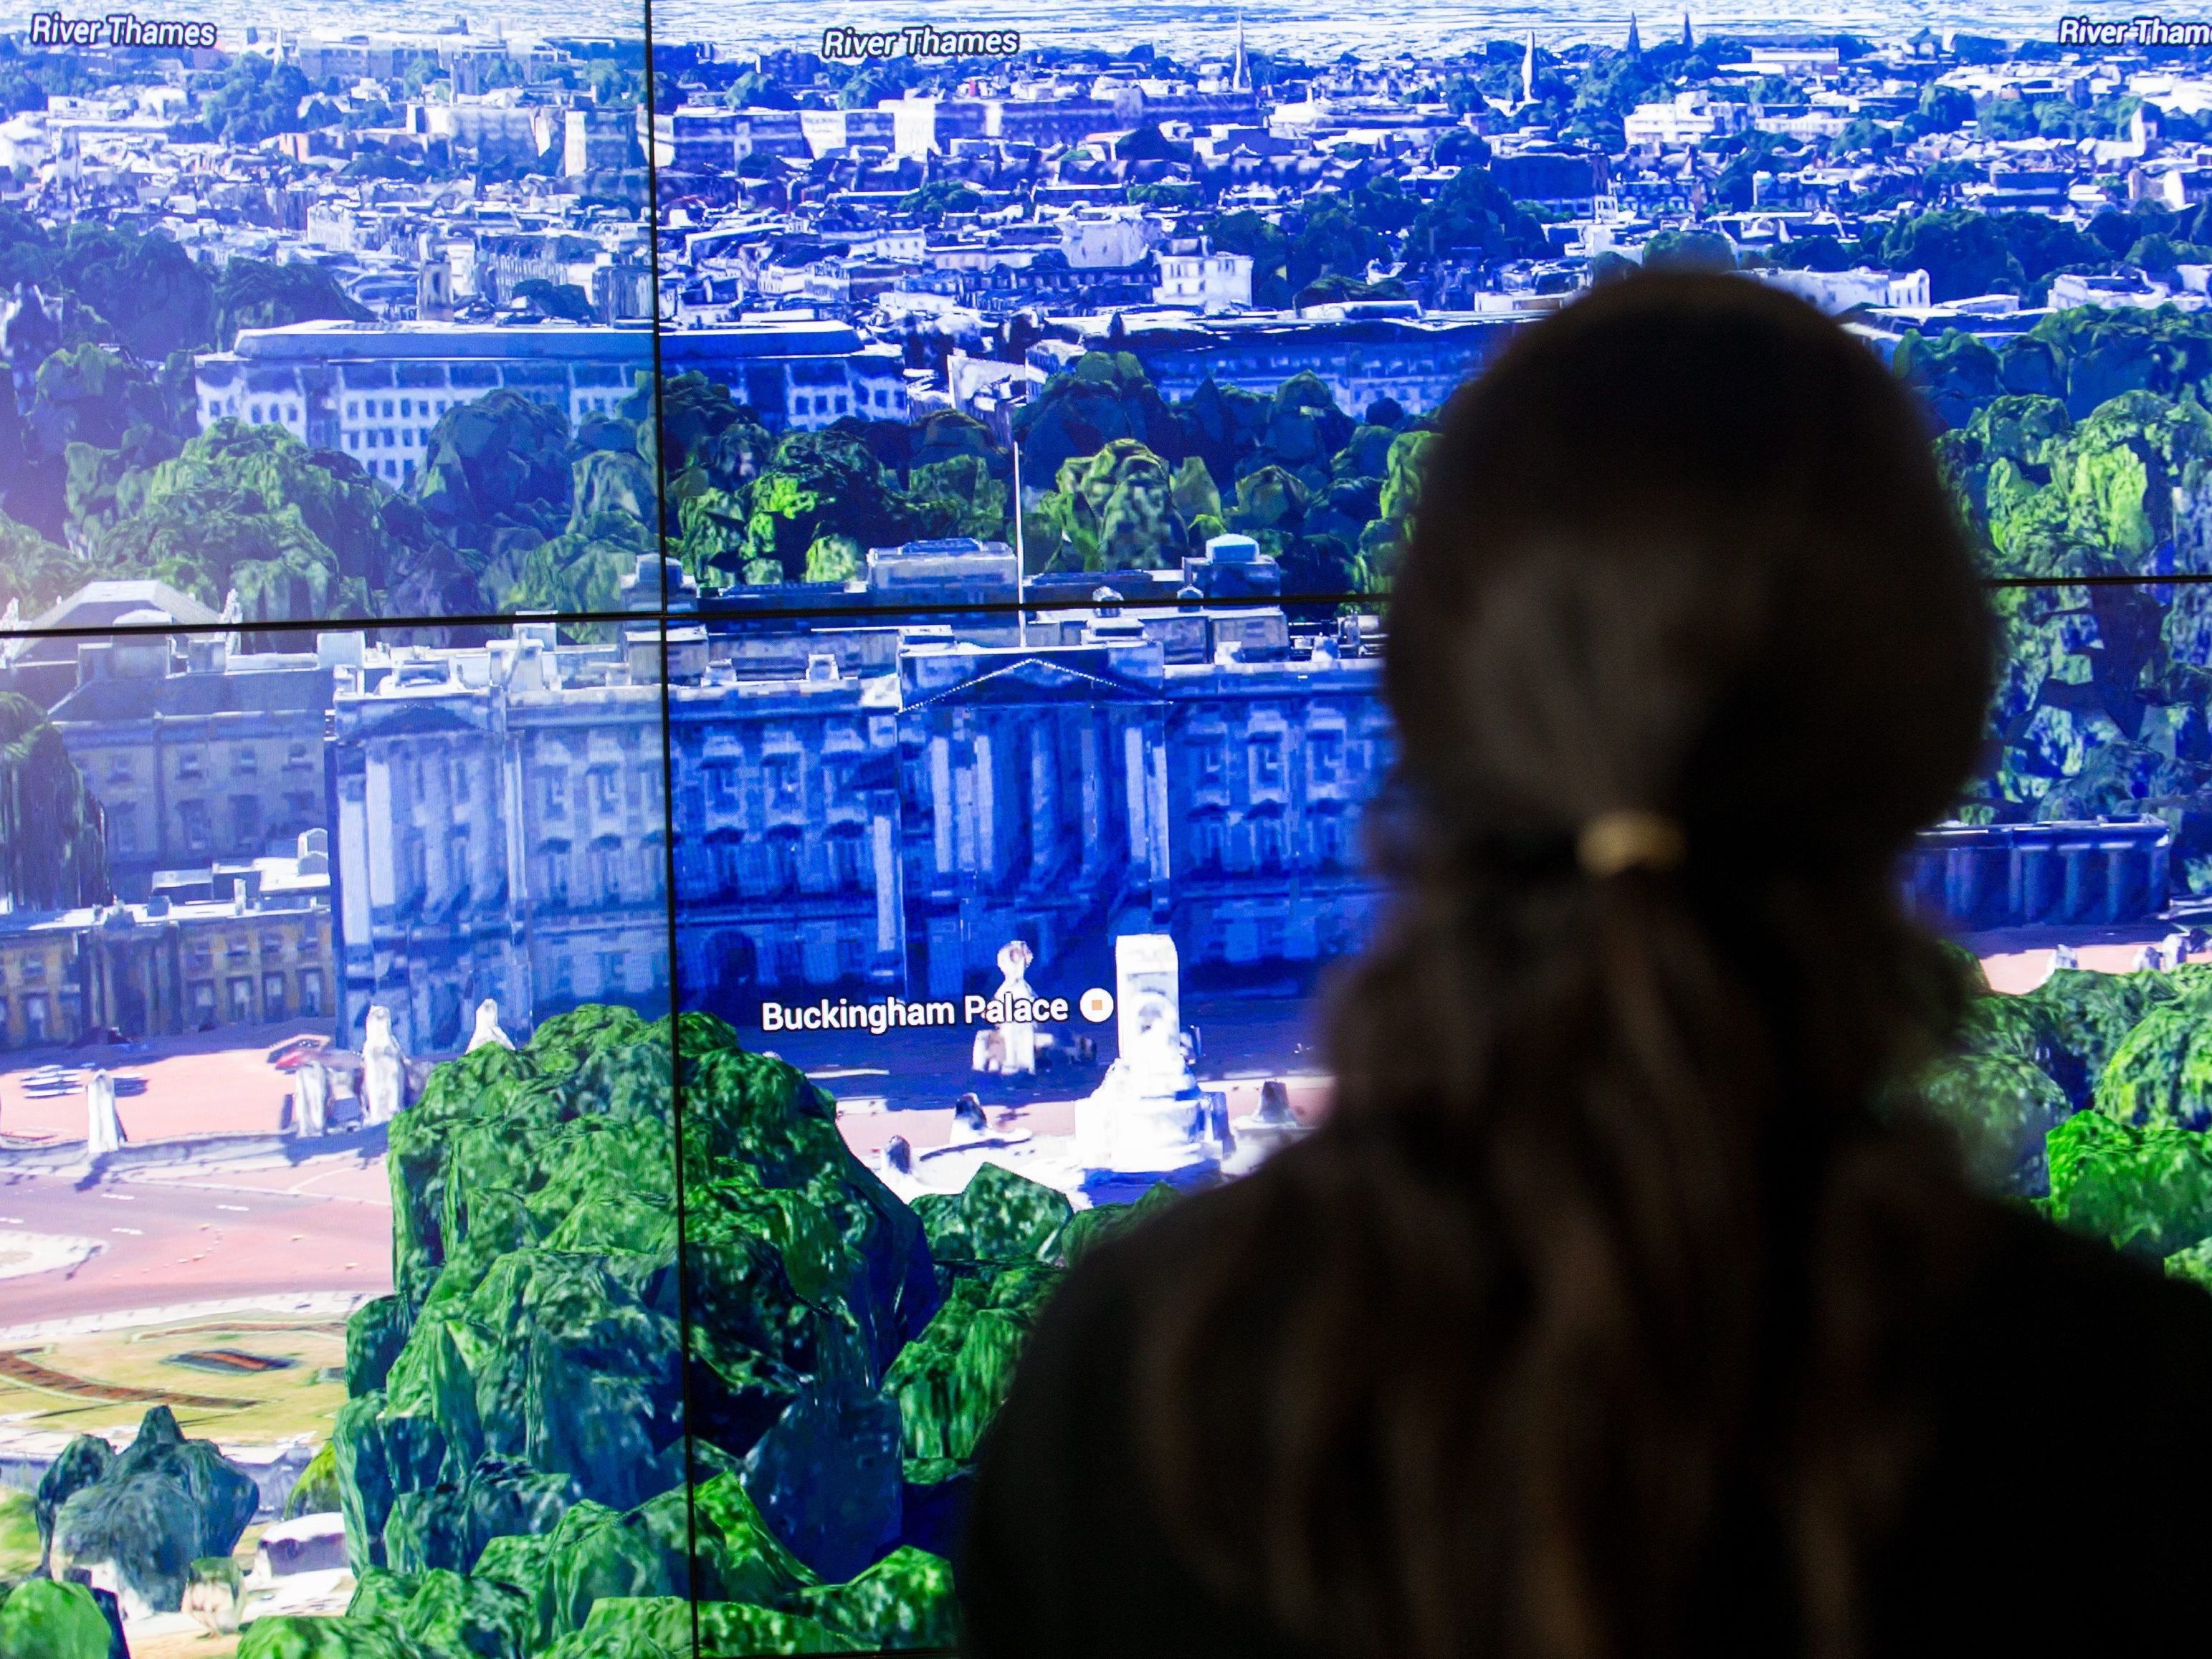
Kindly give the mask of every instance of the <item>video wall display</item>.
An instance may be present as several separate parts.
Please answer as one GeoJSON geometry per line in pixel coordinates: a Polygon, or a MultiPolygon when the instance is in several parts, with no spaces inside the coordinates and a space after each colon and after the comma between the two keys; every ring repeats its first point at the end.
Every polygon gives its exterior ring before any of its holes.
{"type": "Polygon", "coordinates": [[[403,1625],[509,1630],[542,1649],[587,1616],[588,1602],[538,1610],[556,1566],[591,1559],[593,1518],[649,1504],[678,1540],[688,1499],[657,621],[625,638],[580,644],[536,622],[473,646],[425,642],[425,631],[371,629],[38,638],[1,694],[0,1272],[9,1279],[0,1359],[9,1582],[42,1571],[97,1590],[138,1653],[216,1635],[283,1653],[288,1618],[337,1620],[371,1603],[403,1625]],[[489,1552],[497,1576],[453,1585],[489,1552]]]}
{"type": "Polygon", "coordinates": [[[980,618],[969,623],[678,629],[671,635],[670,715],[678,980],[685,1007],[726,1020],[747,1048],[770,1050],[832,1088],[848,1141],[902,1198],[960,1194],[981,1163],[1002,1164],[1079,1200],[1137,1198],[1159,1179],[1244,1166],[1318,1113],[1325,1093],[1313,1002],[1325,966],[1358,947],[1382,895],[1363,858],[1362,823],[1390,765],[1391,733],[1381,696],[1380,615],[1347,605],[1324,617],[1186,604],[980,618]]]}
{"type": "Polygon", "coordinates": [[[198,626],[622,610],[660,600],[622,586],[657,538],[649,411],[653,352],[648,166],[640,137],[647,20],[640,0],[470,14],[418,4],[379,7],[374,19],[312,0],[259,9],[222,0],[175,20],[25,6],[4,19],[5,211],[0,238],[0,325],[15,394],[0,410],[0,602],[12,627],[198,626]],[[84,592],[91,581],[138,583],[129,595],[84,592]]]}
{"type": "Polygon", "coordinates": [[[1638,268],[1718,267],[1802,295],[1918,386],[2007,634],[1985,769],[1899,872],[1909,902],[1982,964],[1966,1052],[1926,1087],[1990,1184],[2209,1282],[2195,1031],[2212,896],[2209,224],[2203,223],[2212,46],[2159,20],[1853,9],[1813,16],[1057,3],[921,20],[858,3],[346,10],[222,1],[186,18],[0,15],[0,1646],[273,1659],[313,1651],[524,1659],[948,1650],[958,1638],[951,1572],[977,1449],[1040,1305],[1080,1251],[1133,1216],[1252,1170],[1327,1114],[1327,987],[1389,902],[1364,847],[1393,758],[1380,683],[1389,600],[1442,407],[1523,328],[1638,268]]]}

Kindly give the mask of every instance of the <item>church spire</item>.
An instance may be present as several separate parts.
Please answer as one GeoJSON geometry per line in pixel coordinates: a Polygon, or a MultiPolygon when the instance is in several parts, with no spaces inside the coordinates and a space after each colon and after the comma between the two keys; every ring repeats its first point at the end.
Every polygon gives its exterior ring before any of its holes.
{"type": "Polygon", "coordinates": [[[1682,18],[1681,45],[1686,52],[1693,48],[1694,43],[1689,14],[1686,10],[1682,18]]]}
{"type": "Polygon", "coordinates": [[[1250,90],[1250,80],[1245,41],[1243,16],[1240,11],[1237,20],[1236,44],[1232,67],[1231,90],[1240,92],[1250,90]]]}
{"type": "Polygon", "coordinates": [[[1642,48],[1637,14],[1632,13],[1625,48],[1626,56],[1632,59],[1641,57],[1642,48]]]}
{"type": "Polygon", "coordinates": [[[1533,30],[1527,36],[1522,70],[1522,102],[1527,105],[1534,103],[1533,86],[1535,70],[1535,38],[1533,30]]]}

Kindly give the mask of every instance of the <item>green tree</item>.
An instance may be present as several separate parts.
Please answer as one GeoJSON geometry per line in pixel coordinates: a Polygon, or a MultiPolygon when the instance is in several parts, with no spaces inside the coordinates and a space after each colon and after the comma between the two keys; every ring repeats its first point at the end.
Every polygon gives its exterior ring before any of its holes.
{"type": "Polygon", "coordinates": [[[965,453],[915,465],[910,471],[905,504],[916,537],[970,537],[981,539],[1004,539],[1007,533],[1007,487],[992,476],[991,463],[982,456],[965,453]]]}
{"type": "Polygon", "coordinates": [[[1998,398],[1945,452],[1970,507],[1976,507],[1998,572],[2056,577],[2147,569],[2151,552],[2177,537],[2177,505],[2212,499],[2212,416],[2192,399],[2174,402],[2144,391],[2108,400],[2079,424],[2068,424],[2054,399],[1998,398]]]}
{"type": "Polygon", "coordinates": [[[1808,159],[1805,149],[1778,135],[1754,131],[1729,142],[1736,146],[1714,181],[1714,193],[1722,205],[1740,211],[1753,205],[1757,190],[1756,175],[1762,172],[1771,173],[1792,170],[1801,158],[1808,159]]]}
{"type": "Polygon", "coordinates": [[[2154,312],[2083,306],[2049,315],[2025,337],[2008,343],[2002,355],[2008,390],[2046,392],[2063,398],[2072,416],[2080,420],[2115,396],[2144,390],[2172,399],[2191,394],[2203,403],[2212,385],[2212,319],[2163,309],[2154,312]]]}
{"type": "Polygon", "coordinates": [[[82,546],[96,545],[122,510],[120,494],[125,480],[180,453],[182,442],[169,433],[143,425],[128,428],[116,448],[108,449],[82,442],[70,442],[64,451],[66,518],[71,538],[82,546]]]}
{"type": "Polygon", "coordinates": [[[1860,262],[1860,250],[1855,243],[1846,243],[1826,233],[1817,233],[1810,235],[1794,237],[1773,248],[1769,256],[1777,268],[1835,271],[1849,270],[1860,262]]]}
{"type": "Polygon", "coordinates": [[[512,551],[518,531],[530,542],[542,541],[562,531],[572,501],[570,430],[565,413],[504,386],[453,407],[436,422],[412,489],[415,499],[438,534],[482,568],[497,544],[512,551]]]}
{"type": "Polygon", "coordinates": [[[851,537],[835,534],[818,538],[807,551],[803,579],[811,583],[847,582],[865,574],[865,550],[851,537]]]}
{"type": "Polygon", "coordinates": [[[988,428],[971,415],[955,410],[932,410],[913,428],[886,422],[873,428],[879,433],[886,431],[910,432],[913,441],[908,464],[912,467],[924,466],[962,457],[971,457],[982,462],[995,472],[1004,474],[1009,467],[1008,458],[988,428]]]}
{"type": "Polygon", "coordinates": [[[1251,535],[1279,557],[1300,529],[1310,493],[1295,473],[1278,465],[1266,465],[1238,478],[1235,501],[1224,517],[1228,529],[1251,535]]]}
{"type": "Polygon", "coordinates": [[[1883,261],[1891,270],[1925,269],[1929,275],[1931,296],[1939,302],[1998,291],[2018,293],[2028,278],[2003,229],[1990,216],[1966,210],[1942,210],[1894,222],[1885,234],[1881,246],[1883,261]]]}
{"type": "Polygon", "coordinates": [[[1990,216],[1992,222],[2003,236],[2007,246],[2031,284],[2040,281],[2062,266],[2100,263],[2103,254],[2100,243],[2075,225],[2037,213],[2014,212],[1990,216]]]}
{"type": "MultiPolygon", "coordinates": [[[[1944,433],[1937,441],[1937,454],[1972,525],[1978,528],[1991,554],[2000,561],[2027,550],[2014,546],[2022,510],[2051,480],[2055,447],[2071,432],[2073,424],[2062,401],[2046,396],[2002,396],[1974,410],[1964,425],[1944,433]]],[[[2002,565],[2008,574],[2016,574],[2009,564],[2002,565]]]]}
{"type": "Polygon", "coordinates": [[[413,501],[382,489],[351,459],[331,451],[312,451],[281,427],[251,427],[226,419],[188,442],[177,457],[125,477],[116,489],[117,518],[89,551],[94,560],[117,573],[153,575],[217,606],[235,589],[250,622],[369,615],[373,604],[388,614],[417,616],[465,612],[477,606],[476,585],[413,501]]]}
{"type": "Polygon", "coordinates": [[[38,366],[30,406],[13,426],[6,496],[17,515],[52,538],[82,538],[89,532],[87,518],[112,506],[106,494],[128,465],[150,465],[175,453],[195,424],[177,383],[187,379],[185,360],[151,376],[133,359],[106,346],[82,343],[52,352],[38,366]]]}
{"type": "Polygon", "coordinates": [[[1933,338],[1917,331],[1905,335],[1893,358],[1893,368],[1900,376],[1916,384],[1937,417],[1948,426],[1964,425],[1980,406],[1996,396],[2002,386],[2002,364],[1997,354],[1977,336],[1952,328],[1933,338]]]}
{"type": "Polygon", "coordinates": [[[40,365],[33,381],[33,398],[26,418],[44,450],[60,453],[73,442],[105,448],[118,448],[131,428],[143,427],[174,433],[189,422],[175,407],[170,392],[137,362],[108,349],[88,343],[56,352],[40,365]]]}
{"type": "Polygon", "coordinates": [[[1202,459],[1195,455],[1187,457],[1172,477],[1170,499],[1174,510],[1193,527],[1194,540],[1201,538],[1199,526],[1211,520],[1212,527],[1206,534],[1221,534],[1221,503],[1218,491],[1202,459]]]}
{"type": "Polygon", "coordinates": [[[657,418],[642,391],[632,401],[640,453],[654,453],[657,445],[666,446],[662,476],[662,509],[680,562],[701,582],[726,580],[729,571],[715,568],[744,538],[746,489],[769,463],[776,441],[721,384],[695,370],[663,378],[657,418]]]}
{"type": "Polygon", "coordinates": [[[34,530],[0,514],[0,609],[14,604],[24,622],[35,617],[89,578],[91,574],[66,551],[50,542],[34,530]]]}
{"type": "Polygon", "coordinates": [[[243,53],[232,58],[222,70],[193,77],[190,88],[197,94],[196,121],[213,137],[238,148],[250,147],[275,134],[301,130],[301,106],[312,90],[303,74],[293,64],[276,64],[260,54],[243,53]]]}
{"type": "Polygon", "coordinates": [[[2063,1224],[2102,1239],[2124,1252],[2153,1259],[2165,1258],[2212,1237],[2212,1138],[2195,1131],[2166,1127],[2131,1127],[2102,1113],[2077,1113],[2051,1133],[2049,1142],[2051,1213],[2063,1224]]]}
{"type": "Polygon", "coordinates": [[[366,321],[371,314],[343,294],[331,274],[320,266],[304,263],[276,264],[240,257],[229,260],[215,288],[213,337],[228,350],[240,329],[274,327],[319,319],[366,321]]]}
{"type": "Polygon", "coordinates": [[[973,213],[985,205],[985,198],[969,185],[957,179],[942,179],[931,182],[900,198],[897,210],[921,223],[932,226],[940,223],[947,214],[973,213]]]}
{"type": "Polygon", "coordinates": [[[106,865],[103,820],[58,732],[36,703],[14,693],[0,693],[0,897],[15,909],[56,909],[106,902],[112,895],[106,865]]]}
{"type": "Polygon", "coordinates": [[[1932,82],[1923,88],[1914,112],[1923,131],[1954,131],[1975,118],[1974,100],[1964,89],[1953,86],[1932,82]]]}
{"type": "Polygon", "coordinates": [[[1293,289],[1286,274],[1291,251],[1290,239],[1281,228],[1256,211],[1246,210],[1214,216],[1205,227],[1205,234],[1218,252],[1246,254],[1253,258],[1253,295],[1255,306],[1278,309],[1289,304],[1293,289]]]}
{"type": "MultiPolygon", "coordinates": [[[[572,465],[571,512],[563,532],[522,552],[512,586],[496,586],[493,569],[485,573],[489,596],[498,608],[568,612],[615,610],[621,606],[623,578],[635,573],[640,555],[655,550],[656,483],[648,464],[632,451],[592,450],[579,456],[572,465]]],[[[505,574],[505,561],[495,574],[505,574]]]]}
{"type": "Polygon", "coordinates": [[[1031,535],[1025,523],[1025,538],[1042,560],[1042,569],[1162,568],[1178,562],[1188,546],[1188,526],[1175,511],[1173,478],[1168,464],[1138,440],[1115,439],[1090,457],[1072,458],[1060,466],[1054,491],[1041,503],[1034,520],[1043,537],[1031,535]]]}
{"type": "Polygon", "coordinates": [[[159,362],[173,352],[203,348],[211,342],[215,285],[210,271],[163,232],[140,234],[94,223],[73,223],[57,257],[58,272],[76,296],[106,320],[119,343],[142,359],[159,362]]]}
{"type": "Polygon", "coordinates": [[[1895,143],[1895,135],[1889,126],[1863,116],[1850,121],[1833,143],[1833,150],[1839,155],[1868,155],[1881,156],[1887,155],[1895,143]]]}
{"type": "MultiPolygon", "coordinates": [[[[848,430],[791,433],[778,442],[770,464],[749,488],[741,576],[744,580],[805,580],[808,551],[824,537],[844,537],[862,549],[895,544],[908,538],[908,518],[894,482],[866,445],[848,430]]],[[[726,569],[732,555],[723,554],[726,569]]]]}
{"type": "Polygon", "coordinates": [[[1239,469],[1260,446],[1275,407],[1273,397],[1233,386],[1224,386],[1208,376],[1191,398],[1176,410],[1175,416],[1186,451],[1201,458],[1218,487],[1232,489],[1239,469]]]}
{"type": "Polygon", "coordinates": [[[1492,178],[1486,166],[1463,166],[1413,220],[1408,228],[1403,253],[1407,261],[1418,264],[1450,257],[1500,259],[1540,257],[1548,248],[1540,223],[1492,178]]]}
{"type": "Polygon", "coordinates": [[[1294,291],[1305,289],[1324,276],[1336,276],[1364,282],[1370,262],[1383,256],[1389,251],[1386,241],[1375,229],[1361,222],[1347,206],[1330,199],[1305,216],[1291,245],[1286,263],[1286,280],[1294,291]]]}
{"type": "Polygon", "coordinates": [[[91,1591],[82,1585],[36,1577],[10,1590],[0,1604],[0,1655],[37,1656],[37,1659],[106,1659],[114,1641],[106,1619],[91,1591]]]}
{"type": "Polygon", "coordinates": [[[2212,1030],[2206,1026],[2206,992],[2200,991],[2148,1009],[2109,1060],[2094,1091],[2096,1110],[2118,1121],[2138,1127],[2160,1127],[2201,1131],[2212,1127],[2212,1030]]]}
{"type": "Polygon", "coordinates": [[[720,585],[731,580],[782,580],[780,562],[774,575],[758,578],[747,574],[752,489],[750,483],[735,489],[702,488],[684,495],[677,507],[676,555],[684,569],[702,586],[720,585]]]}
{"type": "Polygon", "coordinates": [[[1314,373],[1306,370],[1285,380],[1272,395],[1259,448],[1270,461],[1291,469],[1312,487],[1324,486],[1329,477],[1331,458],[1352,438],[1353,421],[1340,409],[1328,384],[1314,373]]]}
{"type": "Polygon", "coordinates": [[[820,538],[815,532],[822,498],[790,471],[774,469],[756,480],[744,498],[747,510],[741,538],[717,561],[732,566],[738,579],[748,584],[805,580],[805,556],[820,538]]]}
{"type": "Polygon", "coordinates": [[[1375,591],[1386,591],[1410,544],[1425,475],[1425,465],[1437,439],[1433,431],[1418,429],[1395,435],[1388,450],[1386,478],[1379,497],[1377,515],[1363,531],[1358,549],[1375,591]]]}
{"type": "Polygon", "coordinates": [[[1300,289],[1295,297],[1296,305],[1302,307],[1364,300],[1401,300],[1409,296],[1404,283],[1391,277],[1373,283],[1334,271],[1318,277],[1300,289]]]}
{"type": "Polygon", "coordinates": [[[544,278],[530,277],[516,283],[509,297],[532,306],[546,317],[578,323],[589,323],[595,319],[590,296],[580,287],[572,283],[556,283],[544,278]]]}
{"type": "Polygon", "coordinates": [[[1737,264],[1735,244],[1722,232],[1692,228],[1685,230],[1664,229],[1653,234],[1643,245],[1641,263],[1645,270],[1733,270],[1737,264]]]}
{"type": "Polygon", "coordinates": [[[1015,412],[1012,432],[1022,450],[1027,479],[1054,478],[1069,459],[1091,456],[1116,439],[1133,439],[1165,459],[1178,459],[1182,450],[1177,419],[1152,386],[1137,359],[1127,352],[1087,351],[1070,370],[1052,376],[1037,395],[1015,412]]]}

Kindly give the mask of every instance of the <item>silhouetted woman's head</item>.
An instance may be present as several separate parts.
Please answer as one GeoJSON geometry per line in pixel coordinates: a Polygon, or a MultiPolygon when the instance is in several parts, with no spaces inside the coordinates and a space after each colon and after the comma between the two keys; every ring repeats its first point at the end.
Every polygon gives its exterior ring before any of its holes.
{"type": "Polygon", "coordinates": [[[1325,1132],[1256,1176],[1244,1234],[1165,1301],[1146,1351],[1153,1469],[1192,1561],[1332,1654],[1669,1655],[1711,1629],[1731,1561],[1771,1555],[1787,1606],[1751,1610],[1746,1633],[1848,1654],[1863,1565],[1914,1456],[1917,1396],[1882,1367],[1887,1336],[1933,1284],[1960,1191],[1890,1109],[1956,1021],[1958,976],[1899,910],[1898,854],[1957,795],[1976,754],[1991,672],[1990,624],[1920,409],[1867,347],[1800,302],[1738,276],[1642,276],[1603,289],[1528,331],[1446,413],[1390,607],[1386,677],[1401,751],[1376,850],[1399,891],[1380,939],[1340,987],[1330,1034],[1337,1102],[1325,1132]]]}
{"type": "Polygon", "coordinates": [[[1854,878],[1877,866],[1955,797],[1978,744],[1990,670],[1985,612],[1919,409],[1869,349],[1802,303],[1745,279],[1716,276],[1648,277],[1611,284],[1526,335],[1452,405],[1437,442],[1391,615],[1389,679],[1407,777],[1441,824],[1569,834],[1609,809],[1653,808],[1679,819],[1698,862],[1854,878]]]}

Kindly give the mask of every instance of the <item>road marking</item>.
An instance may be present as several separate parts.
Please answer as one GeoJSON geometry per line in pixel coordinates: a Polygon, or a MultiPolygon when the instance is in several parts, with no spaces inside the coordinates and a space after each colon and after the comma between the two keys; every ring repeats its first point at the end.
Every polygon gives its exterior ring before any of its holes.
{"type": "Polygon", "coordinates": [[[143,1236],[141,1230],[132,1228],[118,1226],[111,1229],[113,1233],[137,1237],[143,1236]]]}
{"type": "Polygon", "coordinates": [[[228,1204],[219,1204],[215,1206],[219,1210],[244,1213],[248,1212],[250,1206],[228,1204]]]}

